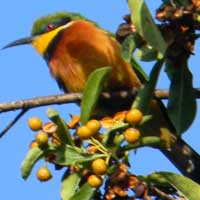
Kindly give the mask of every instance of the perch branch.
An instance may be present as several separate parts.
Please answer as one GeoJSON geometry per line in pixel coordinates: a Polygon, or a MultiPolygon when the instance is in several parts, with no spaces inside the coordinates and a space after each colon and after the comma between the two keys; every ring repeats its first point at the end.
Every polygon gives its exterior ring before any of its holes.
{"type": "Polygon", "coordinates": [[[53,95],[50,96],[40,97],[39,97],[17,101],[10,102],[6,103],[1,103],[0,106],[0,113],[17,110],[22,109],[27,109],[34,108],[47,105],[57,104],[61,104],[74,102],[78,102],[82,98],[82,94],[78,93],[73,93],[69,94],[53,95]]]}
{"type": "MultiPolygon", "coordinates": [[[[57,104],[72,103],[79,103],[82,98],[82,93],[70,93],[68,94],[54,95],[42,97],[39,97],[17,101],[2,103],[0,105],[0,113],[11,111],[20,110],[22,111],[0,132],[0,138],[4,136],[8,130],[10,130],[16,123],[25,113],[27,111],[32,108],[34,108],[47,105],[57,104]]],[[[100,98],[104,100],[105,101],[120,101],[120,99],[133,98],[133,100],[137,93],[137,89],[131,89],[133,90],[125,91],[126,90],[112,92],[108,93],[109,92],[104,92],[102,93],[100,98]]],[[[156,90],[155,92],[155,96],[160,99],[168,99],[169,95],[169,91],[167,90],[156,90]]],[[[195,89],[196,97],[196,98],[200,98],[200,89],[195,89]]]]}
{"type": "MultiPolygon", "coordinates": [[[[74,103],[79,103],[82,97],[82,93],[67,93],[69,94],[54,95],[42,97],[39,97],[17,101],[2,103],[0,105],[0,113],[17,110],[22,109],[29,109],[42,106],[55,104],[74,103]]],[[[133,91],[118,91],[109,93],[104,91],[100,97],[106,100],[111,101],[112,98],[117,99],[123,98],[130,97],[134,98],[137,92],[136,90],[131,90],[133,91]]],[[[159,89],[155,91],[155,96],[160,99],[168,99],[169,95],[169,91],[167,90],[161,90],[159,89]]],[[[200,98],[200,88],[196,89],[195,88],[196,98],[200,98]]]]}

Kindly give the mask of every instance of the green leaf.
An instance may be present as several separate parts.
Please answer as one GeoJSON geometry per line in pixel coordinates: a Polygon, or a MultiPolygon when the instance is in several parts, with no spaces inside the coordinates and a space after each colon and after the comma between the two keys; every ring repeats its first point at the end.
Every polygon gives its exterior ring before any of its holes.
{"type": "Polygon", "coordinates": [[[149,80],[149,78],[143,69],[134,58],[133,56],[131,59],[131,64],[133,67],[137,75],[142,83],[143,83],[149,80]]]}
{"type": "Polygon", "coordinates": [[[154,49],[148,46],[142,46],[137,52],[136,54],[139,59],[143,61],[150,61],[157,60],[158,54],[157,50],[154,49]]]}
{"type": "Polygon", "coordinates": [[[151,72],[150,76],[149,81],[147,81],[139,91],[134,102],[132,106],[132,108],[136,108],[140,110],[143,114],[148,114],[149,110],[150,103],[152,99],[156,85],[161,68],[163,64],[163,60],[158,60],[154,66],[151,72]]]}
{"type": "Polygon", "coordinates": [[[24,179],[27,179],[31,172],[33,167],[37,161],[43,157],[48,151],[54,151],[56,148],[56,146],[52,144],[53,145],[49,145],[47,148],[43,149],[39,148],[40,147],[35,147],[31,149],[30,149],[22,163],[21,168],[21,174],[24,179]]]}
{"type": "Polygon", "coordinates": [[[168,105],[168,113],[170,118],[178,133],[179,134],[180,134],[187,130],[192,123],[195,117],[196,111],[196,102],[195,93],[193,87],[192,79],[192,75],[188,68],[187,63],[188,62],[183,60],[182,64],[181,66],[168,66],[168,72],[170,67],[170,72],[167,73],[170,74],[171,81],[169,98],[168,105]]]}
{"type": "Polygon", "coordinates": [[[122,130],[123,130],[129,127],[129,124],[128,123],[120,122],[118,123],[112,127],[107,130],[104,134],[103,140],[102,143],[106,145],[109,145],[110,144],[110,140],[112,140],[117,131],[122,130]]]}
{"type": "Polygon", "coordinates": [[[160,137],[156,136],[147,136],[143,137],[138,141],[132,144],[128,144],[123,147],[122,148],[123,151],[128,150],[137,149],[141,147],[153,147],[158,148],[160,145],[162,141],[161,141],[160,137]]]}
{"type": "Polygon", "coordinates": [[[71,174],[63,179],[61,189],[61,194],[62,200],[70,200],[70,198],[74,195],[79,183],[81,178],[78,173],[75,173],[71,174]]]}
{"type": "Polygon", "coordinates": [[[133,53],[137,46],[137,42],[136,39],[137,39],[135,35],[132,34],[130,35],[127,37],[126,37],[121,46],[122,53],[122,57],[129,63],[130,63],[132,56],[133,53]]]}
{"type": "Polygon", "coordinates": [[[53,109],[49,108],[47,111],[47,114],[48,116],[58,127],[56,132],[59,138],[62,142],[62,143],[67,144],[73,145],[73,143],[70,132],[68,129],[68,128],[65,122],[60,117],[58,113],[58,112],[53,109]]]}
{"type": "Polygon", "coordinates": [[[80,149],[76,147],[71,147],[73,146],[65,145],[67,146],[62,146],[58,147],[55,153],[56,154],[56,158],[55,163],[61,165],[65,165],[63,166],[69,165],[78,164],[94,160],[95,159],[105,157],[105,155],[101,154],[89,154],[84,152],[80,149]]]}
{"type": "Polygon", "coordinates": [[[158,172],[154,173],[153,173],[145,177],[142,177],[143,181],[145,181],[149,184],[152,184],[153,183],[162,187],[170,187],[171,184],[167,181],[165,177],[158,172]]]}
{"type": "Polygon", "coordinates": [[[172,186],[178,190],[184,195],[186,199],[191,200],[195,200],[200,199],[200,185],[188,178],[181,175],[175,174],[176,173],[166,172],[158,172],[155,174],[157,174],[162,177],[160,178],[165,178],[167,182],[171,184],[172,186]]]}
{"type": "Polygon", "coordinates": [[[138,76],[141,81],[143,82],[147,80],[148,80],[148,78],[141,66],[140,66],[134,58],[133,55],[133,53],[136,48],[138,44],[140,39],[139,36],[132,34],[130,36],[126,37],[126,38],[122,44],[121,46],[122,52],[122,56],[128,63],[132,63],[131,64],[138,76]]]}
{"type": "Polygon", "coordinates": [[[176,1],[179,3],[179,6],[186,7],[186,6],[191,4],[191,1],[189,0],[180,0],[176,1]]]}
{"type": "Polygon", "coordinates": [[[145,0],[129,0],[128,2],[131,10],[131,20],[132,20],[137,32],[144,40],[148,42],[148,44],[152,46],[151,47],[159,51],[163,58],[166,50],[166,45],[164,40],[158,28],[154,22],[152,17],[146,4],[144,1],[145,0]]]}
{"type": "Polygon", "coordinates": [[[72,200],[91,200],[92,197],[94,193],[95,189],[91,187],[86,183],[75,193],[75,195],[69,199],[72,200]]]}
{"type": "Polygon", "coordinates": [[[176,6],[179,7],[181,6],[184,7],[191,3],[190,0],[173,0],[175,1],[169,0],[163,0],[164,3],[163,6],[167,6],[168,5],[176,7],[176,6]]]}
{"type": "Polygon", "coordinates": [[[92,72],[87,81],[86,84],[84,91],[83,96],[81,103],[81,120],[82,124],[85,124],[88,120],[90,118],[91,114],[97,103],[98,99],[99,96],[104,86],[104,84],[109,73],[111,72],[112,68],[110,67],[102,67],[92,72]]]}
{"type": "Polygon", "coordinates": [[[34,165],[38,160],[44,156],[44,151],[39,148],[40,147],[34,147],[36,148],[32,148],[28,153],[26,157],[23,161],[21,167],[21,174],[24,179],[27,179],[30,174],[32,169],[34,165]]]}

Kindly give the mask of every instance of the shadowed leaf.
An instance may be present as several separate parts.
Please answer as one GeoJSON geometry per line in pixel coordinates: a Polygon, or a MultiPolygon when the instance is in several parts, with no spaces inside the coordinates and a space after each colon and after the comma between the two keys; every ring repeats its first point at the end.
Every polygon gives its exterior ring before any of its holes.
{"type": "Polygon", "coordinates": [[[188,178],[181,175],[169,172],[158,172],[150,175],[150,176],[154,177],[154,182],[157,178],[158,183],[161,184],[160,180],[161,181],[166,184],[167,182],[175,188],[182,193],[187,200],[195,200],[200,199],[200,185],[188,178]],[[155,178],[156,176],[156,179],[155,178]]]}
{"type": "Polygon", "coordinates": [[[122,52],[122,56],[127,62],[131,64],[138,76],[142,83],[149,79],[148,78],[146,74],[142,68],[137,62],[134,58],[133,56],[133,52],[134,52],[137,46],[137,41],[139,36],[135,35],[130,35],[124,40],[121,46],[122,52]]]}
{"type": "Polygon", "coordinates": [[[160,71],[161,68],[163,64],[163,60],[158,60],[154,66],[151,72],[150,76],[149,81],[147,81],[139,91],[137,96],[132,106],[132,108],[138,108],[144,114],[148,114],[149,109],[150,105],[150,103],[152,99],[156,85],[160,71]]]}
{"type": "Polygon", "coordinates": [[[187,63],[188,62],[183,60],[181,66],[168,66],[168,75],[170,76],[171,80],[171,81],[168,106],[168,113],[170,118],[178,133],[180,134],[187,130],[192,123],[195,117],[196,111],[196,102],[195,93],[193,87],[192,79],[192,75],[188,68],[187,63]]]}

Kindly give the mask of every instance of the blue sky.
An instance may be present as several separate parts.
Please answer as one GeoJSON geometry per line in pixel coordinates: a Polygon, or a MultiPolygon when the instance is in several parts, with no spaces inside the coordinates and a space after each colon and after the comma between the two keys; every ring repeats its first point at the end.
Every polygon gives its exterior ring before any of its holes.
{"type": "MultiPolygon", "coordinates": [[[[34,20],[41,16],[59,11],[68,11],[79,12],[85,16],[97,22],[100,26],[113,32],[122,21],[121,17],[128,12],[126,1],[106,0],[97,1],[91,0],[75,0],[71,1],[65,0],[56,1],[48,0],[35,0],[30,1],[20,0],[16,1],[10,0],[6,0],[0,7],[1,30],[0,39],[0,47],[14,40],[22,37],[29,36],[32,24],[34,20]]],[[[24,158],[27,152],[29,143],[34,137],[34,133],[30,131],[27,125],[28,118],[35,115],[41,117],[45,123],[47,120],[46,113],[47,106],[29,111],[9,132],[4,138],[0,140],[0,150],[1,160],[0,173],[1,199],[27,199],[31,200],[40,199],[59,199],[60,181],[63,171],[56,171],[50,166],[53,172],[53,179],[47,183],[41,183],[35,179],[35,173],[37,168],[43,165],[43,162],[39,162],[28,180],[24,181],[20,176],[20,168],[21,162],[24,158]]],[[[45,62],[35,51],[31,46],[22,46],[2,51],[0,51],[0,66],[1,70],[0,79],[0,102],[12,101],[40,96],[43,96],[61,93],[56,83],[51,77],[45,62]]],[[[166,170],[178,172],[163,155],[159,151],[146,148],[138,151],[136,156],[132,155],[131,159],[133,164],[133,171],[137,174],[147,174],[157,170],[166,170]]],[[[199,132],[199,118],[198,115],[190,131],[185,134],[184,138],[198,151],[200,148],[197,132],[199,132]]],[[[78,107],[72,104],[61,106],[51,106],[59,111],[64,119],[68,120],[69,113],[79,113],[78,107]]],[[[191,69],[194,73],[194,81],[196,88],[199,84],[198,57],[200,52],[199,45],[195,49],[197,56],[192,58],[190,63],[191,69]]],[[[9,113],[4,113],[0,115],[0,128],[3,129],[8,122],[16,115],[14,111],[9,113]]],[[[159,88],[166,88],[168,83],[165,74],[159,81],[159,88]]],[[[153,10],[160,1],[149,0],[148,2],[153,10]]],[[[151,64],[144,64],[146,72],[150,70],[151,64]]]]}

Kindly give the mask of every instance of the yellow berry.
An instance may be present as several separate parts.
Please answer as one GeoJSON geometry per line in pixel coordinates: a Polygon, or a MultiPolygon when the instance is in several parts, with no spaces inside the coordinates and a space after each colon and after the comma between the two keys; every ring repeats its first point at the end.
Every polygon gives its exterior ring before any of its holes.
{"type": "Polygon", "coordinates": [[[92,119],[94,120],[89,120],[86,125],[92,132],[94,134],[95,134],[100,130],[101,126],[100,122],[97,120],[92,119]]]}
{"type": "Polygon", "coordinates": [[[125,118],[126,122],[127,122],[132,125],[136,125],[140,123],[142,119],[143,115],[140,110],[136,109],[131,109],[133,110],[128,111],[128,113],[127,113],[125,118]]]}
{"type": "Polygon", "coordinates": [[[77,131],[77,136],[78,134],[79,138],[84,140],[85,138],[85,140],[88,139],[93,136],[93,134],[91,130],[86,126],[83,126],[79,127],[77,131]]]}
{"type": "Polygon", "coordinates": [[[93,171],[96,175],[101,175],[105,174],[107,170],[107,166],[105,160],[104,160],[100,158],[98,159],[97,159],[93,161],[91,166],[93,171]]]}
{"type": "Polygon", "coordinates": [[[40,132],[36,135],[35,140],[38,144],[40,146],[42,146],[47,145],[48,141],[48,137],[47,133],[43,132],[40,132]]]}
{"type": "Polygon", "coordinates": [[[196,17],[197,22],[200,22],[200,15],[197,15],[197,19],[196,17]]]}
{"type": "Polygon", "coordinates": [[[124,134],[125,136],[125,140],[130,143],[134,143],[137,142],[140,136],[141,135],[139,130],[137,129],[131,128],[129,128],[125,130],[124,134]]]}
{"type": "Polygon", "coordinates": [[[50,180],[52,177],[52,175],[50,171],[47,167],[40,167],[42,168],[38,169],[36,176],[37,176],[37,179],[43,182],[50,180]]]}
{"type": "Polygon", "coordinates": [[[94,175],[90,175],[87,180],[88,183],[91,187],[98,188],[102,185],[102,178],[99,176],[92,174],[94,175]]]}
{"type": "Polygon", "coordinates": [[[31,117],[30,119],[29,117],[28,124],[31,130],[36,131],[41,130],[42,126],[42,122],[40,118],[36,117],[31,117]]]}

